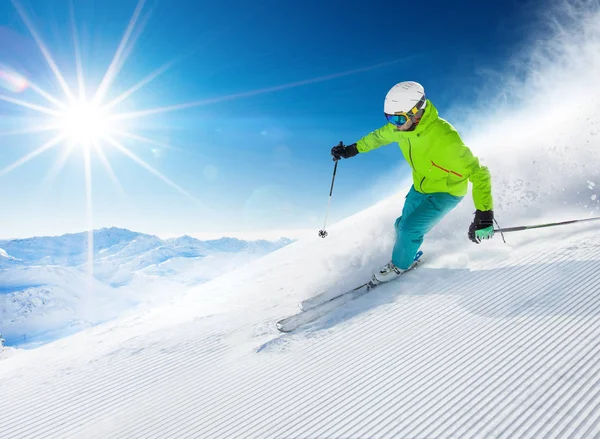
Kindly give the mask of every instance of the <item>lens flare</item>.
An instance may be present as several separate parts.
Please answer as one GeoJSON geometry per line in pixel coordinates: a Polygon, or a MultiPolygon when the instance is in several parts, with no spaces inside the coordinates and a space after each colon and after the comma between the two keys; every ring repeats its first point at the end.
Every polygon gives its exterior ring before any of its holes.
{"type": "Polygon", "coordinates": [[[27,80],[22,76],[8,68],[0,65],[0,87],[12,92],[16,93],[20,93],[26,90],[29,85],[27,80]]]}

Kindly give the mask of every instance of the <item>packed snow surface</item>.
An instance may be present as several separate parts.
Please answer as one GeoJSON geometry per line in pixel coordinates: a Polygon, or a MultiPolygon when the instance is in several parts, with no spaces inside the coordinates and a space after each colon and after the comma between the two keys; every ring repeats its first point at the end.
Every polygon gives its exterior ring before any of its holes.
{"type": "Polygon", "coordinates": [[[294,334],[281,334],[274,328],[276,319],[298,311],[296,303],[324,289],[344,289],[356,284],[385,260],[393,242],[388,223],[402,198],[397,196],[332,228],[328,239],[303,240],[271,254],[231,274],[195,288],[169,306],[105,324],[32,351],[24,352],[0,363],[0,389],[2,393],[0,434],[2,438],[43,437],[129,438],[174,437],[546,437],[593,437],[600,434],[599,360],[600,319],[600,240],[594,226],[571,226],[567,229],[507,235],[508,245],[499,240],[447,250],[442,243],[430,242],[423,265],[396,283],[384,285],[294,334]],[[359,226],[361,234],[349,234],[359,226]]]}

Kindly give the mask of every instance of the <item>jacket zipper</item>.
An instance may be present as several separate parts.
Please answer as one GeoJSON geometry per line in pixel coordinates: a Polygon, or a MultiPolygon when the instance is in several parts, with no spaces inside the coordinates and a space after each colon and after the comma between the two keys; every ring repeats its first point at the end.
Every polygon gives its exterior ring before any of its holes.
{"type": "Polygon", "coordinates": [[[411,166],[414,172],[416,172],[413,161],[412,156],[412,145],[410,139],[407,139],[409,144],[409,156],[411,164],[411,166]]]}
{"type": "MultiPolygon", "coordinates": [[[[416,172],[413,161],[412,154],[412,144],[410,140],[411,139],[407,139],[409,144],[409,155],[411,166],[414,172],[416,172]]],[[[420,187],[421,191],[423,190],[422,186],[425,179],[425,177],[423,177],[420,183],[420,187]]]]}

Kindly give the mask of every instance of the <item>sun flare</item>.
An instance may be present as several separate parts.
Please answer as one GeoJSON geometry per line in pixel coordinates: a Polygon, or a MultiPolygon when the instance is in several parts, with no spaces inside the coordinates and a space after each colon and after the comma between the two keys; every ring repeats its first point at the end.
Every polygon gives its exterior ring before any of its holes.
{"type": "Polygon", "coordinates": [[[80,100],[74,102],[60,113],[58,117],[58,125],[62,136],[76,146],[88,146],[94,143],[97,143],[114,133],[115,128],[110,119],[110,116],[106,110],[92,103],[85,100],[80,100]]]}
{"type": "MultiPolygon", "coordinates": [[[[88,226],[88,271],[91,279],[93,275],[93,237],[92,162],[97,159],[106,169],[119,191],[124,192],[104,150],[109,148],[119,152],[185,196],[200,204],[200,200],[172,181],[129,148],[150,150],[156,147],[171,148],[171,146],[142,135],[129,122],[147,114],[141,108],[136,111],[141,114],[118,115],[119,105],[128,100],[128,107],[135,109],[130,97],[170,68],[175,62],[165,64],[112,100],[107,102],[107,97],[112,95],[112,87],[133,48],[150,13],[142,14],[146,0],[137,0],[137,4],[112,60],[100,82],[96,87],[89,84],[84,74],[79,33],[75,18],[74,2],[70,2],[70,14],[75,66],[76,84],[70,84],[53,58],[49,49],[34,26],[20,0],[10,0],[38,47],[64,96],[56,96],[44,90],[30,78],[10,67],[0,64],[0,102],[16,106],[37,114],[37,118],[32,118],[30,126],[0,133],[0,136],[47,133],[49,139],[0,170],[0,178],[50,150],[60,150],[55,163],[49,171],[45,181],[47,183],[60,173],[68,159],[77,147],[81,149],[85,173],[86,211],[88,226]]],[[[161,111],[153,110],[152,114],[171,110],[167,108],[161,111]]]]}
{"type": "Polygon", "coordinates": [[[0,85],[14,93],[21,92],[30,97],[35,93],[39,99],[26,99],[0,93],[0,101],[24,108],[45,117],[40,124],[40,117],[32,121],[32,127],[3,133],[0,135],[10,135],[46,132],[50,133],[50,139],[37,148],[0,170],[0,178],[49,150],[63,149],[50,173],[55,176],[61,169],[72,152],[78,148],[83,149],[86,169],[86,185],[91,185],[90,166],[91,161],[97,159],[103,164],[119,190],[120,185],[103,150],[112,147],[187,197],[199,202],[196,198],[161,173],[128,148],[143,148],[147,150],[154,144],[168,149],[170,146],[136,133],[129,121],[136,119],[136,115],[127,117],[127,121],[117,113],[119,104],[129,100],[129,107],[135,109],[130,97],[167,70],[173,63],[164,65],[111,101],[105,99],[111,95],[112,86],[141,32],[138,28],[147,20],[149,12],[142,17],[146,0],[137,0],[137,4],[112,60],[100,82],[96,87],[90,86],[85,78],[80,44],[73,2],[70,8],[76,79],[76,84],[69,84],[19,0],[10,0],[33,38],[63,92],[64,97],[52,95],[24,75],[0,65],[0,85]],[[52,105],[44,104],[39,97],[52,105]],[[129,145],[124,144],[125,140],[129,140],[129,145]]]}

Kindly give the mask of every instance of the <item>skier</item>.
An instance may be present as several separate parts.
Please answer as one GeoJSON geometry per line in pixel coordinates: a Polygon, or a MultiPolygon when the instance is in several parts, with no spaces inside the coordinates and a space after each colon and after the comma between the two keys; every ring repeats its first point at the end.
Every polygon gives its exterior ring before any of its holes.
{"type": "Polygon", "coordinates": [[[474,243],[480,243],[482,239],[490,239],[494,236],[493,219],[493,205],[490,173],[487,167],[480,165],[479,161],[462,141],[458,133],[449,122],[439,117],[437,109],[426,97],[423,86],[416,82],[406,81],[397,84],[387,92],[384,104],[384,113],[389,123],[367,135],[352,145],[337,145],[330,150],[334,160],[350,158],[394,142],[398,143],[403,154],[412,169],[413,184],[406,197],[401,216],[395,221],[396,239],[390,262],[374,274],[372,282],[377,283],[391,281],[413,266],[415,256],[426,234],[448,213],[459,203],[467,192],[469,179],[473,184],[472,193],[476,210],[475,217],[468,230],[468,236],[474,243]]]}

